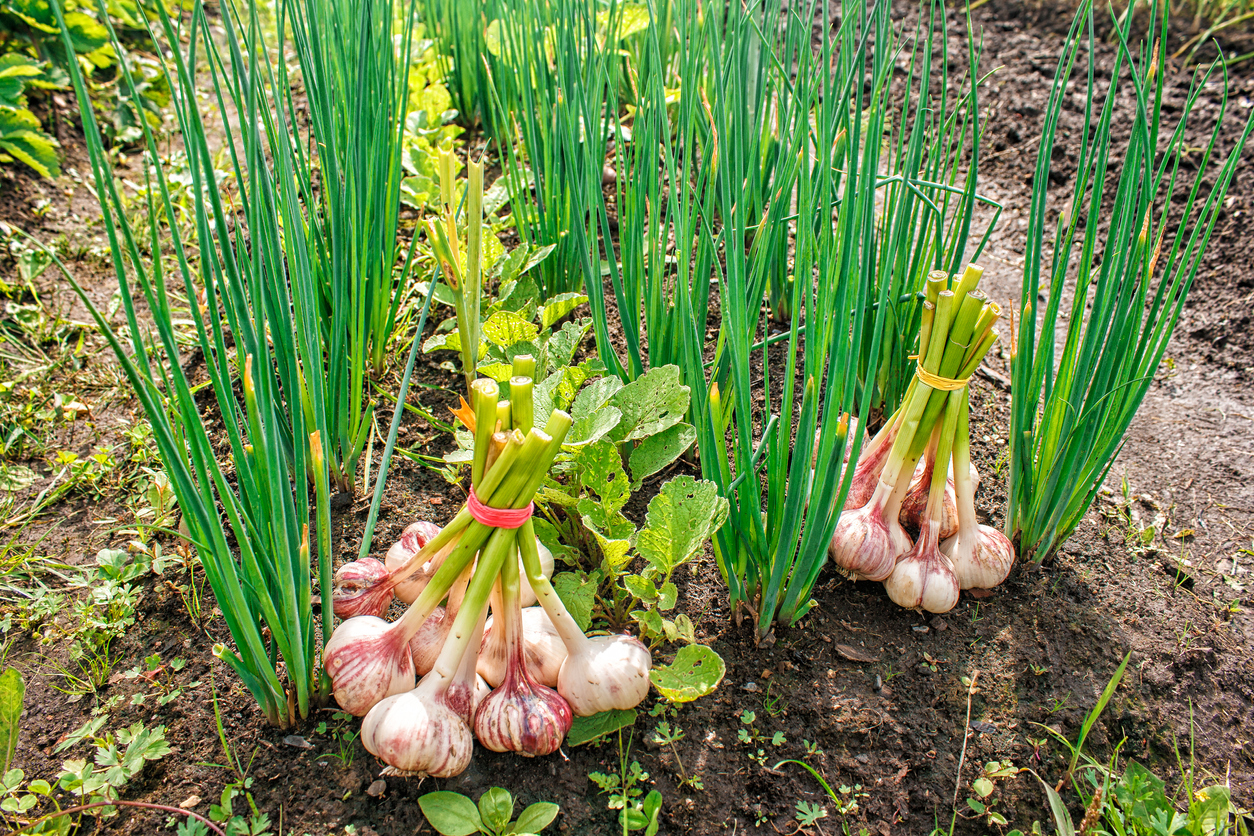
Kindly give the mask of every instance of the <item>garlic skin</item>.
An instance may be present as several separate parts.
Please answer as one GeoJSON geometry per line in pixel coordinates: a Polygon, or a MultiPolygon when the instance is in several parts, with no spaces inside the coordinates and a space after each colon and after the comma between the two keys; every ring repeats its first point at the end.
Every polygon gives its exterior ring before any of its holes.
{"type": "Polygon", "coordinates": [[[879,480],[873,498],[861,507],[841,513],[828,550],[830,558],[843,573],[856,580],[883,581],[892,573],[899,556],[909,551],[913,544],[899,522],[892,498],[894,487],[879,480]]]}
{"type": "MultiPolygon", "coordinates": [[[[884,427],[871,441],[864,445],[855,468],[850,487],[843,510],[850,511],[863,507],[870,501],[876,491],[880,475],[890,455],[898,430],[897,424],[893,423],[884,427]]],[[[856,426],[856,422],[851,418],[851,427],[856,426]]]]}
{"type": "Polygon", "coordinates": [[[389,607],[394,596],[391,587],[386,583],[388,572],[384,564],[375,558],[369,557],[343,564],[335,573],[333,581],[332,603],[335,616],[343,620],[360,615],[381,616],[389,607]]]}
{"type": "Polygon", "coordinates": [[[413,689],[415,675],[412,658],[403,632],[379,617],[355,616],[343,622],[335,629],[324,651],[324,667],[332,682],[333,695],[343,710],[355,716],[363,716],[382,700],[413,689]]]}
{"type": "Polygon", "coordinates": [[[485,698],[475,714],[474,731],[480,743],[494,752],[513,752],[529,757],[549,755],[560,747],[573,721],[572,707],[556,691],[533,681],[519,664],[510,669],[502,683],[485,698]]]}
{"type": "MultiPolygon", "coordinates": [[[[389,573],[394,573],[406,566],[430,539],[439,534],[440,528],[427,521],[418,521],[409,525],[403,532],[401,537],[389,549],[385,556],[384,563],[389,573]]],[[[404,603],[412,603],[422,591],[430,579],[455,547],[456,539],[405,579],[395,584],[395,596],[404,603]]]]}
{"type": "MultiPolygon", "coordinates": [[[[523,638],[523,653],[528,672],[535,681],[550,688],[556,688],[561,666],[568,654],[566,647],[549,617],[541,607],[527,607],[521,610],[523,638]]],[[[498,687],[504,679],[508,665],[508,649],[503,630],[494,630],[495,615],[488,619],[479,656],[478,671],[490,686],[498,687]]]]}
{"type": "Polygon", "coordinates": [[[943,542],[940,549],[951,561],[961,589],[990,589],[1005,581],[1015,561],[1015,553],[1011,542],[1000,530],[984,525],[977,525],[959,531],[958,535],[943,542]]]}
{"type": "Polygon", "coordinates": [[[891,600],[903,607],[912,609],[920,608],[933,613],[949,612],[956,604],[959,596],[959,583],[952,564],[938,547],[941,522],[935,518],[928,521],[917,542],[912,549],[897,562],[891,574],[883,583],[891,600]]]}
{"type": "Polygon", "coordinates": [[[557,689],[559,693],[569,704],[575,716],[588,716],[611,709],[630,709],[638,705],[648,693],[650,683],[651,653],[639,640],[627,635],[609,635],[587,638],[574,649],[568,640],[568,649],[573,650],[560,667],[557,689]]]}
{"type": "Polygon", "coordinates": [[[453,619],[447,612],[445,607],[437,607],[410,640],[409,645],[415,671],[418,676],[425,676],[433,667],[444,642],[448,635],[453,619]]]}
{"type": "MultiPolygon", "coordinates": [[[[926,511],[933,468],[925,457],[916,469],[912,477],[909,488],[902,504],[899,520],[903,526],[921,532],[926,522],[926,511]]],[[[959,527],[959,519],[955,481],[951,461],[943,497],[943,513],[940,532],[941,540],[950,538],[957,534],[959,527]]],[[[980,477],[975,465],[971,462],[969,469],[973,492],[978,489],[980,477]]]]}
{"type": "Polygon", "coordinates": [[[417,688],[387,698],[373,707],[362,722],[361,739],[367,751],[389,764],[382,774],[389,775],[445,778],[461,774],[469,764],[473,748],[473,738],[469,726],[440,697],[428,679],[424,678],[417,688]]]}

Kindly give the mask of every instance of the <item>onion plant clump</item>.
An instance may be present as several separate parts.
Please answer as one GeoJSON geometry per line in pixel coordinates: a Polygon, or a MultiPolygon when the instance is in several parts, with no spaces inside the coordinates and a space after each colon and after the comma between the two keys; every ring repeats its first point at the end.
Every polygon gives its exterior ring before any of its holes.
{"type": "Polygon", "coordinates": [[[543,431],[530,426],[529,378],[520,374],[513,377],[510,402],[501,401],[496,383],[479,379],[472,386],[473,411],[460,414],[475,437],[470,499],[453,520],[377,584],[394,588],[421,570],[444,549],[452,546],[401,618],[391,624],[374,615],[356,615],[339,626],[327,647],[326,666],[336,699],[345,710],[363,717],[362,740],[367,749],[388,764],[387,774],[449,777],[461,773],[469,763],[475,739],[493,751],[539,756],[557,751],[576,716],[635,707],[649,691],[651,656],[645,645],[627,635],[585,637],[547,579],[553,563],[543,561],[530,517],[533,497],[543,482],[572,424],[569,414],[555,410],[543,431]],[[544,611],[522,609],[523,575],[544,611]],[[483,639],[489,601],[493,611],[492,635],[483,639]],[[434,659],[416,686],[415,679],[423,659],[434,659]],[[423,629],[437,617],[437,630],[423,629]]]}
{"type": "MultiPolygon", "coordinates": [[[[125,371],[148,420],[178,501],[186,536],[199,555],[234,644],[214,648],[248,686],[270,723],[288,727],[329,695],[317,656],[331,625],[329,613],[318,630],[312,611],[311,529],[316,537],[317,573],[323,601],[331,594],[329,496],[331,484],[352,489],[357,461],[373,419],[363,394],[366,364],[387,346],[402,284],[394,277],[400,136],[407,96],[407,64],[397,58],[393,38],[396,10],[389,0],[346,6],[288,0],[279,5],[277,56],[287,55],[283,33],[291,29],[309,104],[309,120],[296,117],[287,65],[269,52],[257,10],[225,9],[221,43],[201,2],[176,21],[161,3],[152,38],[162,46],[160,68],[170,88],[192,182],[190,190],[194,240],[189,240],[149,123],[140,119],[148,228],[135,229],[107,157],[86,85],[76,64],[70,66],[128,329],[122,338],[75,285],[125,371]],[[220,431],[211,436],[187,354],[189,335],[176,328],[178,296],[192,305],[190,342],[201,355],[220,431]],[[231,184],[220,186],[201,97],[203,88],[223,130],[221,152],[227,158],[231,184]],[[360,122],[341,110],[345,100],[360,104],[360,122]]],[[[407,55],[413,15],[400,22],[401,55],[407,55]]],[[[136,98],[136,81],[124,61],[119,84],[136,98]]],[[[54,2],[67,48],[71,37],[54,2]]]]}
{"type": "Polygon", "coordinates": [[[1061,53],[1045,117],[1030,207],[1017,343],[1013,353],[1007,534],[1016,540],[1021,557],[1039,561],[1053,553],[1074,531],[1106,477],[1131,422],[1150,387],[1194,281],[1254,120],[1251,116],[1223,164],[1211,167],[1222,154],[1218,141],[1228,102],[1223,60],[1198,70],[1172,124],[1164,112],[1165,48],[1169,31],[1165,9],[1149,9],[1149,41],[1135,48],[1130,44],[1131,16],[1115,28],[1119,49],[1103,93],[1096,84],[1093,9],[1086,2],[1077,14],[1061,53]],[[1051,225],[1047,189],[1069,82],[1084,79],[1084,121],[1071,196],[1051,225]],[[1208,140],[1195,137],[1194,108],[1201,97],[1211,95],[1222,80],[1218,111],[1208,140]],[[1123,118],[1132,123],[1126,147],[1118,147],[1111,128],[1123,118]],[[1133,104],[1125,114],[1119,104],[1130,87],[1133,104]]]}
{"type": "Polygon", "coordinates": [[[955,606],[961,588],[994,586],[1004,580],[1014,561],[1010,544],[999,531],[978,524],[975,516],[973,478],[969,454],[967,383],[998,335],[993,329],[1001,310],[976,288],[982,271],[973,265],[952,282],[942,271],[930,277],[918,342],[919,367],[902,405],[863,451],[853,470],[853,482],[830,545],[831,559],[840,570],[856,579],[883,581],[891,599],[902,606],[943,613],[955,606]],[[946,494],[951,494],[955,519],[946,519],[946,494]],[[904,504],[908,497],[918,494],[922,500],[904,504]],[[918,532],[913,541],[906,527],[918,532]]]}

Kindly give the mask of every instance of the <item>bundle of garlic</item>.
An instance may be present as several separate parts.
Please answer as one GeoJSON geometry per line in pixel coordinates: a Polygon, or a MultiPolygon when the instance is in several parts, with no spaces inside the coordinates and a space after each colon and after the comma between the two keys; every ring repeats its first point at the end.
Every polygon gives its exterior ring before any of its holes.
{"type": "Polygon", "coordinates": [[[849,493],[828,551],[839,570],[855,579],[883,581],[890,598],[901,606],[945,613],[956,604],[960,589],[996,586],[1008,575],[1015,556],[1008,540],[997,530],[978,524],[973,503],[978,476],[970,462],[967,382],[997,337],[994,327],[1000,310],[976,288],[983,270],[972,264],[953,282],[940,270],[929,275],[920,331],[917,372],[899,408],[862,451],[856,464],[849,493]],[[918,530],[917,539],[912,541],[905,525],[918,530]]]}
{"type": "Polygon", "coordinates": [[[553,561],[537,540],[531,520],[532,502],[572,423],[569,414],[555,410],[544,431],[532,427],[531,377],[516,374],[511,380],[511,400],[501,402],[495,382],[476,380],[471,391],[475,406],[457,413],[476,436],[469,499],[454,519],[439,532],[411,527],[394,550],[406,552],[385,564],[356,562],[340,569],[335,605],[353,613],[334,631],[323,658],[336,700],[344,710],[362,717],[362,745],[388,764],[385,774],[447,777],[461,773],[469,763],[475,737],[489,749],[533,756],[549,754],[562,744],[574,716],[636,706],[648,692],[651,655],[640,641],[625,635],[588,638],[581,632],[549,584],[553,561]],[[380,617],[394,596],[403,600],[412,595],[407,612],[392,624],[380,617]],[[543,608],[524,610],[524,588],[543,608]],[[484,637],[489,600],[492,604],[492,625],[484,637]]]}

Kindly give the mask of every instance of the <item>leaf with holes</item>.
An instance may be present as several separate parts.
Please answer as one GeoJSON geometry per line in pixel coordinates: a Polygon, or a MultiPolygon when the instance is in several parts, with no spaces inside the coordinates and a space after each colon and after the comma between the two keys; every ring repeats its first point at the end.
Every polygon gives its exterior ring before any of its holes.
{"type": "Polygon", "coordinates": [[[613,441],[619,442],[642,439],[659,433],[679,423],[686,413],[689,405],[690,389],[681,383],[679,368],[673,364],[652,369],[615,393],[610,403],[620,409],[623,416],[612,436],[613,441]]]}
{"type": "Polygon", "coordinates": [[[728,513],[728,501],[718,494],[717,486],[711,482],[680,476],[665,484],[659,493],[649,503],[645,526],[640,533],[638,543],[639,553],[665,576],[669,576],[674,569],[691,559],[701,548],[705,541],[726,521],[728,513]]]}
{"type": "Polygon", "coordinates": [[[688,702],[709,694],[715,690],[725,674],[725,663],[717,653],[705,645],[689,644],[680,649],[671,665],[655,666],[650,673],[650,680],[669,701],[677,703],[688,702]]]}
{"type": "Polygon", "coordinates": [[[581,450],[576,460],[580,481],[583,488],[597,495],[608,512],[617,512],[625,505],[630,496],[630,486],[617,449],[614,444],[603,439],[587,446],[581,450]]]}

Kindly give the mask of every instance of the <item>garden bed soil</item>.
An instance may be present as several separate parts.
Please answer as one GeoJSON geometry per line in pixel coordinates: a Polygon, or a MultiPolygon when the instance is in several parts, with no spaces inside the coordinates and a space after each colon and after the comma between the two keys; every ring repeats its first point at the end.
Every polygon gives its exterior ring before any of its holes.
{"type": "MultiPolygon", "coordinates": [[[[189,660],[175,682],[201,684],[164,707],[126,705],[143,683],[116,675],[96,698],[65,695],[52,666],[67,664],[65,641],[43,645],[27,635],[11,646],[7,660],[27,676],[26,709],[15,763],[30,777],[54,778],[64,757],[86,756],[86,747],[54,754],[56,744],[90,717],[95,701],[126,694],[108,726],[165,725],[174,753],[149,765],[123,792],[128,799],[186,806],[204,815],[233,777],[215,729],[214,695],[228,741],[249,772],[253,799],[283,834],[430,834],[415,802],[424,793],[444,788],[476,796],[490,786],[507,787],[521,803],[551,800],[563,811],[550,832],[586,835],[622,832],[588,773],[617,771],[620,755],[639,762],[664,799],[661,834],[797,833],[796,804],[803,801],[826,807],[830,816],[806,832],[852,832],[926,834],[937,824],[948,827],[955,798],[961,811],[983,763],[1005,760],[1056,782],[1068,754],[1049,730],[1071,739],[1125,654],[1132,654],[1123,684],[1089,738],[1088,749],[1103,759],[1122,741],[1122,756],[1150,765],[1174,788],[1182,764],[1194,763],[1200,783],[1227,782],[1240,806],[1254,807],[1254,414],[1247,385],[1254,372],[1254,337],[1248,325],[1254,286],[1251,166],[1247,152],[1168,356],[1109,479],[1110,486],[1060,553],[1042,566],[1018,566],[1005,584],[981,598],[968,594],[945,616],[922,615],[892,606],[878,584],[849,583],[827,570],[814,591],[815,609],[767,646],[755,646],[750,624],[736,625],[709,549],[681,581],[680,605],[727,663],[727,676],[716,694],[681,708],[673,721],[685,734],[675,748],[651,745],[654,720],[642,712],[631,735],[532,761],[477,749],[468,771],[452,780],[378,779],[381,766],[354,741],[347,749],[314,728],[331,710],[290,731],[268,728],[238,680],[209,654],[214,642],[228,639],[220,617],[198,627],[164,578],[146,581],[137,623],[116,646],[115,671],[122,672],[152,653],[189,660]],[[848,802],[843,816],[813,778],[796,766],[776,762],[806,758],[848,802]],[[1149,545],[1133,536],[1128,517],[1155,529],[1149,545]],[[680,785],[682,775],[699,776],[703,789],[680,785]]],[[[1001,302],[1017,300],[1028,189],[1063,16],[994,2],[975,13],[984,35],[985,69],[998,68],[980,99],[989,110],[981,186],[1008,207],[987,256],[986,291],[1001,302]]],[[[0,188],[0,217],[47,241],[61,234],[82,243],[101,230],[83,228],[90,200],[83,183],[65,183],[70,196],[45,183],[8,178],[0,188]],[[31,212],[42,198],[50,204],[37,218],[31,212]]],[[[977,503],[985,521],[1000,525],[1005,496],[1000,480],[1009,405],[1004,358],[992,357],[973,390],[974,452],[985,476],[977,503]]],[[[434,471],[398,459],[392,470],[377,533],[380,553],[415,517],[446,522],[463,498],[434,471]]],[[[114,500],[77,497],[62,503],[26,536],[52,532],[39,550],[70,563],[90,562],[125,509],[114,500]]],[[[96,374],[104,407],[56,443],[85,450],[116,438],[121,419],[140,420],[104,353],[92,351],[60,375],[96,374]]],[[[1040,783],[1024,772],[996,782],[996,808],[1019,828],[1048,818],[1040,783]]],[[[421,358],[411,398],[438,415],[453,402],[461,379],[435,354],[421,358]]],[[[335,507],[337,560],[355,556],[369,503],[340,496],[335,507]]],[[[1254,100],[1254,75],[1238,64],[1223,137],[1230,146],[1254,100]]],[[[98,827],[100,833],[156,833],[165,828],[165,814],[127,810],[98,827]]],[[[400,441],[405,447],[439,455],[450,441],[415,415],[407,415],[400,441]]],[[[107,300],[115,287],[106,261],[83,257],[71,266],[96,300],[107,300]]],[[[41,295],[86,319],[66,286],[49,271],[40,279],[41,295]]],[[[639,521],[656,484],[651,482],[626,511],[639,521]]],[[[1079,129],[1079,101],[1065,114],[1064,131],[1079,129]]],[[[981,833],[992,828],[964,818],[955,832],[981,833]]],[[[1188,77],[1177,64],[1172,80],[1178,94],[1188,77]]],[[[1200,105],[1210,114],[1218,104],[1208,91],[1200,105]]]]}

